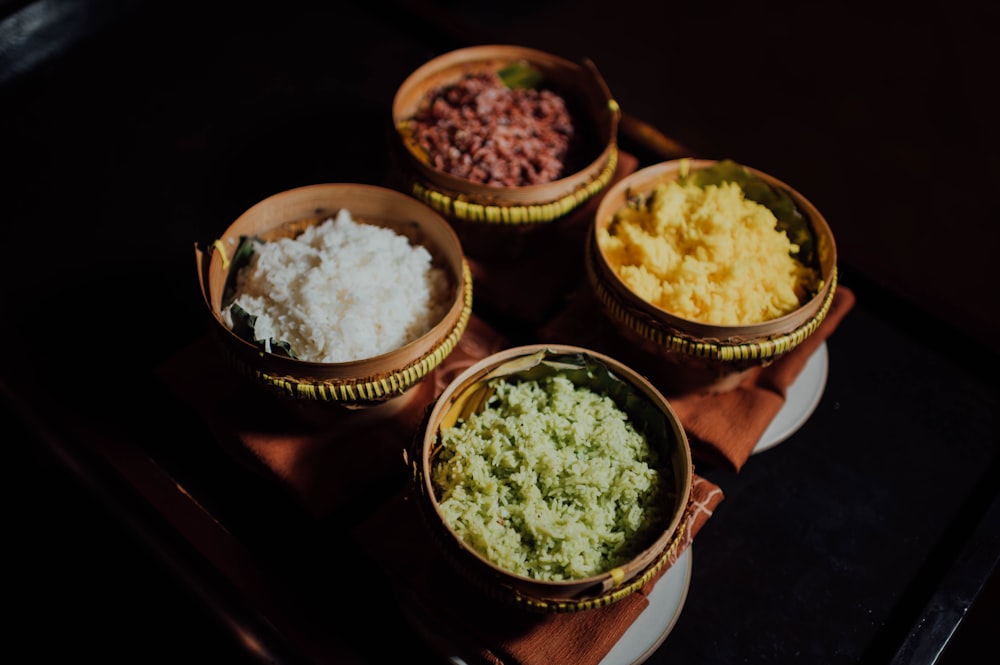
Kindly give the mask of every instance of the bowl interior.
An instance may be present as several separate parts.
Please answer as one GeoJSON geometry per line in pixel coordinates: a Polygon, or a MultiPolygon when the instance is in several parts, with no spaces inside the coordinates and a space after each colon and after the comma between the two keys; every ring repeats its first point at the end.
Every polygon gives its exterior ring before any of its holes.
{"type": "Polygon", "coordinates": [[[519,596],[543,602],[547,599],[583,602],[612,593],[651,568],[662,557],[678,528],[687,506],[693,474],[690,450],[684,431],[667,401],[645,378],[608,356],[577,347],[554,345],[529,345],[505,350],[483,360],[466,370],[445,389],[430,412],[424,431],[416,476],[423,496],[431,507],[430,518],[442,531],[446,549],[458,553],[457,566],[472,569],[480,581],[489,580],[519,596]],[[440,432],[482,408],[492,392],[490,382],[496,379],[536,379],[554,374],[568,376],[575,385],[583,385],[611,397],[628,414],[630,421],[646,434],[661,453],[661,472],[666,473],[668,489],[659,530],[655,540],[625,566],[581,579],[547,581],[531,578],[502,569],[468,545],[450,528],[441,512],[430,471],[439,445],[440,432]]]}

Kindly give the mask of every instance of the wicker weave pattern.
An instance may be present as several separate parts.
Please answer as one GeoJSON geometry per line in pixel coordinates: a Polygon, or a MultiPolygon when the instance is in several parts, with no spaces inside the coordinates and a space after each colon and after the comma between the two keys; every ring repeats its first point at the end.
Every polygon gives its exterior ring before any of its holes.
{"type": "MultiPolygon", "coordinates": [[[[693,513],[693,504],[689,495],[684,515],[672,539],[660,556],[641,573],[630,580],[626,585],[612,588],[593,597],[551,599],[532,597],[506,584],[502,580],[476,571],[450,547],[450,538],[442,524],[429,509],[426,502],[418,500],[417,504],[441,553],[449,560],[453,567],[463,578],[486,596],[510,606],[534,613],[544,614],[577,612],[608,606],[623,599],[639,590],[676,559],[685,540],[686,530],[693,513]]],[[[415,468],[417,491],[422,493],[423,489],[419,479],[419,464],[415,468]]]]}
{"type": "Polygon", "coordinates": [[[750,361],[756,362],[772,360],[791,351],[812,334],[825,318],[835,295],[838,277],[836,267],[830,277],[830,286],[817,313],[802,325],[788,333],[766,339],[741,342],[711,341],[694,339],[666,326],[639,310],[622,303],[596,276],[593,271],[588,270],[588,279],[598,299],[615,320],[646,341],[650,342],[660,351],[679,354],[688,357],[735,364],[750,361]]]}
{"type": "Polygon", "coordinates": [[[533,611],[551,613],[567,613],[599,608],[610,605],[638,591],[670,563],[675,559],[684,537],[690,514],[689,508],[672,541],[655,562],[641,574],[633,579],[625,586],[616,588],[595,598],[579,600],[552,600],[536,599],[514,592],[513,602],[533,611]]]}
{"type": "Polygon", "coordinates": [[[616,148],[611,150],[606,164],[596,177],[570,194],[553,201],[527,205],[506,205],[484,204],[470,201],[463,195],[454,195],[437,190],[420,180],[414,180],[411,184],[411,192],[413,196],[447,217],[469,222],[481,222],[489,224],[514,225],[544,223],[551,222],[566,216],[606,189],[617,167],[618,159],[618,152],[616,148]]]}

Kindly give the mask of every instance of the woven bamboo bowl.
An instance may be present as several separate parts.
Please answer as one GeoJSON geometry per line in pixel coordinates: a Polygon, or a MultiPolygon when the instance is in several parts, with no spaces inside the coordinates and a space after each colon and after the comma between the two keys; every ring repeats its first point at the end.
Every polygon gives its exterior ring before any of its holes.
{"type": "Polygon", "coordinates": [[[617,134],[620,111],[604,80],[589,60],[579,64],[542,51],[513,45],[482,45],[451,51],[429,61],[411,73],[397,89],[392,106],[391,152],[399,188],[437,210],[454,225],[469,256],[517,255],[523,252],[529,236],[551,226],[606,189],[614,174],[618,159],[617,134]],[[455,83],[470,74],[499,71],[508,66],[526,64],[541,74],[541,82],[530,87],[550,89],[566,100],[575,128],[575,138],[562,176],[547,183],[508,187],[486,185],[453,175],[431,164],[426,153],[415,140],[409,123],[438,87],[455,83]]]}
{"type": "Polygon", "coordinates": [[[794,349],[816,330],[827,314],[837,287],[837,254],[833,234],[825,218],[803,195],[777,178],[749,167],[742,167],[789,197],[808,224],[813,242],[814,266],[820,277],[820,284],[797,309],[779,318],[748,325],[714,325],[687,319],[653,305],[636,295],[617,275],[598,239],[601,230],[607,229],[616,212],[631,201],[645,199],[658,183],[675,179],[688,169],[692,172],[718,164],[716,160],[679,159],[660,163],[640,170],[621,180],[606,193],[599,206],[587,242],[585,261],[589,283],[606,313],[624,338],[655,357],[669,362],[669,382],[660,386],[675,391],[724,392],[735,388],[751,369],[767,365],[794,349]]]}
{"type": "Polygon", "coordinates": [[[668,402],[643,376],[606,355],[575,346],[535,344],[508,349],[483,359],[455,378],[430,408],[409,454],[418,504],[437,545],[458,573],[486,594],[518,608],[537,613],[557,613],[581,611],[609,605],[637,591],[675,559],[683,535],[693,479],[692,457],[686,434],[668,402]],[[638,553],[628,563],[584,578],[554,581],[532,578],[505,570],[469,544],[450,526],[441,511],[438,493],[432,478],[432,466],[440,450],[441,432],[455,425],[458,420],[483,409],[487,398],[493,393],[490,382],[495,379],[509,380],[534,379],[555,374],[567,375],[574,384],[610,396],[638,430],[645,433],[660,456],[658,469],[666,482],[658,503],[661,513],[652,536],[647,534],[638,553]]]}
{"type": "Polygon", "coordinates": [[[354,408],[376,405],[403,394],[432,371],[450,354],[463,334],[472,310],[472,278],[459,241],[450,225],[432,209],[394,190],[370,185],[337,183],[312,185],[284,191],[264,199],[243,213],[210,248],[195,248],[201,290],[223,352],[235,367],[265,389],[301,402],[328,403],[354,408]],[[392,351],[364,359],[330,363],[305,361],[271,353],[234,333],[222,317],[224,290],[242,236],[255,236],[263,240],[297,236],[305,228],[335,216],[342,208],[348,210],[355,221],[389,228],[431,251],[433,265],[445,269],[450,285],[451,303],[442,319],[423,335],[392,351]]]}

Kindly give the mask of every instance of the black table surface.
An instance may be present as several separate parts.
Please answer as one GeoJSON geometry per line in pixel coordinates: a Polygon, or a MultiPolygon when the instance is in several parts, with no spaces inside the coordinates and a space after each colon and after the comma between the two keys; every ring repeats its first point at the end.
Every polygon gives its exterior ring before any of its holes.
{"type": "MultiPolygon", "coordinates": [[[[858,303],[827,343],[830,372],[813,416],[784,443],[753,456],[739,472],[700,466],[697,471],[723,488],[725,500],[694,542],[690,585],[678,621],[647,663],[935,663],[1000,560],[996,280],[984,278],[997,244],[997,207],[981,184],[996,181],[996,131],[979,80],[994,9],[969,5],[947,16],[802,9],[794,3],[679,8],[641,2],[508,2],[504,7],[456,2],[282,3],[280,9],[213,2],[14,2],[0,32],[4,228],[9,257],[2,265],[3,322],[9,334],[0,374],[12,458],[10,511],[23,544],[57,526],[38,480],[20,474],[16,461],[44,448],[139,539],[253,659],[265,662],[421,662],[432,657],[373,578],[341,574],[371,566],[344,534],[351,518],[312,519],[278,483],[238,462],[154,374],[158,366],[206,333],[208,323],[197,285],[192,244],[215,239],[244,209],[275,192],[320,181],[384,184],[388,167],[385,140],[393,91],[414,68],[442,52],[474,43],[517,43],[596,63],[628,117],[620,142],[646,165],[665,158],[636,134],[637,121],[648,122],[693,155],[733,158],[789,181],[823,211],[837,236],[842,284],[854,290],[858,303]]],[[[74,549],[22,563],[36,581],[74,549]]]]}

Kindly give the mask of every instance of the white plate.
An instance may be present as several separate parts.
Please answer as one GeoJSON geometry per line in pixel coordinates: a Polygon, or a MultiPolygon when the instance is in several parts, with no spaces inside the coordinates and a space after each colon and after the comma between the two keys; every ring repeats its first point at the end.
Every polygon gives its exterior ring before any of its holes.
{"type": "Polygon", "coordinates": [[[600,665],[637,665],[647,660],[661,645],[677,621],[686,598],[690,582],[693,563],[692,546],[688,546],[674,564],[662,576],[648,596],[649,604],[640,614],[602,661],[600,665]]]}
{"type": "MultiPolygon", "coordinates": [[[[692,545],[689,545],[673,565],[665,572],[648,596],[649,603],[600,663],[600,665],[638,665],[644,662],[663,642],[677,621],[686,598],[690,583],[693,564],[692,545]]],[[[469,665],[467,661],[459,655],[445,653],[446,661],[455,665],[469,665]]],[[[434,639],[433,647],[448,650],[444,640],[434,639]]],[[[410,620],[417,620],[411,613],[410,620]]]]}
{"type": "Polygon", "coordinates": [[[753,453],[758,453],[774,446],[788,438],[808,420],[818,405],[823,394],[827,380],[829,360],[826,344],[824,341],[810,357],[796,379],[788,388],[785,402],[755,446],[753,453]]]}

